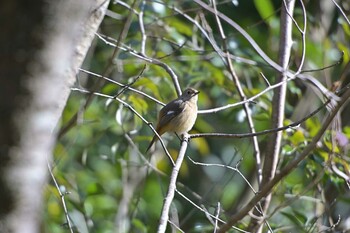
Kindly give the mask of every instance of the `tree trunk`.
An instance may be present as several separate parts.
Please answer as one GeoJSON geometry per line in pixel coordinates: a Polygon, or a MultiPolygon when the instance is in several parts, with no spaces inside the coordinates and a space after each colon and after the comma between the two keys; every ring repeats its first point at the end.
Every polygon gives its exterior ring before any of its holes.
{"type": "MultiPolygon", "coordinates": [[[[90,24],[88,29],[83,23],[90,22],[91,16],[99,11],[101,20],[103,16],[98,8],[95,12],[92,3],[100,7],[103,1],[88,1],[80,0],[58,1],[45,1],[41,0],[31,1],[6,0],[0,2],[0,27],[2,31],[0,37],[0,155],[0,232],[39,232],[43,188],[47,180],[47,164],[50,160],[55,140],[55,128],[58,122],[70,92],[70,86],[74,83],[76,73],[79,68],[94,35],[90,24]]],[[[98,27],[100,21],[95,20],[98,27]]]]}

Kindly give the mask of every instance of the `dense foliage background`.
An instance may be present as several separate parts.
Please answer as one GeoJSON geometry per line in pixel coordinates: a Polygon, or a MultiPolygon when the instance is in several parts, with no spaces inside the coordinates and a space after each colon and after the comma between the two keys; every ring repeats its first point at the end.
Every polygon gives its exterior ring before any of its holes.
{"type": "MultiPolygon", "coordinates": [[[[156,122],[157,113],[162,105],[177,97],[175,76],[182,89],[189,86],[199,89],[199,110],[210,110],[236,103],[240,104],[217,111],[201,112],[191,133],[251,133],[246,112],[250,115],[256,132],[274,128],[272,122],[274,83],[278,83],[279,72],[252,45],[253,40],[269,58],[277,63],[281,37],[281,9],[285,7],[285,2],[268,0],[246,1],[218,1],[204,4],[216,4],[217,10],[239,25],[251,37],[250,41],[231,25],[221,18],[223,37],[216,15],[192,1],[159,1],[128,0],[111,2],[108,11],[77,79],[62,117],[52,167],[52,174],[57,183],[52,181],[45,190],[45,207],[43,227],[45,232],[90,232],[156,232],[164,198],[167,192],[172,165],[159,143],[153,153],[146,154],[145,150],[154,134],[148,124],[156,122]],[[232,71],[238,76],[238,83],[233,81],[232,71]],[[227,55],[234,66],[229,70],[227,55]],[[244,111],[243,102],[248,106],[249,111],[244,111]],[[239,94],[238,88],[242,89],[244,96],[239,94]]],[[[291,72],[288,77],[283,126],[302,120],[297,126],[283,130],[281,147],[278,154],[277,173],[302,153],[319,131],[335,105],[324,107],[314,115],[309,115],[329,99],[337,100],[334,90],[341,90],[349,81],[350,27],[349,20],[350,2],[338,0],[339,8],[332,0],[295,2],[291,50],[288,67],[291,72]],[[302,71],[293,76],[300,66],[302,71]],[[299,31],[306,27],[304,35],[299,31]]],[[[252,211],[234,225],[231,232],[249,232],[262,223],[261,232],[342,232],[350,229],[349,163],[349,108],[344,106],[313,149],[303,161],[271,189],[271,204],[264,212],[264,220],[256,223],[254,219],[262,220],[262,216],[252,211]]],[[[191,139],[177,181],[177,191],[170,210],[168,232],[215,232],[215,226],[222,225],[214,216],[226,222],[243,207],[259,192],[259,169],[269,153],[267,149],[271,134],[257,136],[258,145],[254,144],[252,136],[243,138],[201,137],[191,139]]],[[[175,135],[167,134],[162,137],[172,157],[176,159],[181,143],[175,135]]],[[[261,202],[255,209],[261,208],[261,202]]]]}

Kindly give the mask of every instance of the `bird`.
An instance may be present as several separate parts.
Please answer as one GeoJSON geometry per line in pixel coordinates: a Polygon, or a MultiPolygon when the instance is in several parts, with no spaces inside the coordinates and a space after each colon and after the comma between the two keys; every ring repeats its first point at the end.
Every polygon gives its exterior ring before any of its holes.
{"type": "MultiPolygon", "coordinates": [[[[181,135],[190,131],[195,123],[197,117],[198,107],[197,108],[198,95],[200,92],[193,88],[187,88],[180,97],[170,102],[161,109],[158,115],[156,130],[159,136],[160,136],[167,132],[174,132],[178,135],[181,135]]],[[[147,152],[158,139],[157,135],[154,136],[146,151],[147,152]]]]}

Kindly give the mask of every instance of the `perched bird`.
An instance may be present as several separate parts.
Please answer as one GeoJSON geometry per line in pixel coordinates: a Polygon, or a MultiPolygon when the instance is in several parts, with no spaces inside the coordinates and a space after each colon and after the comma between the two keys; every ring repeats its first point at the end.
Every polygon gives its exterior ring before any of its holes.
{"type": "MultiPolygon", "coordinates": [[[[197,116],[197,103],[199,91],[192,88],[187,88],[180,97],[170,102],[165,106],[161,109],[158,115],[158,119],[156,129],[157,132],[160,136],[166,132],[175,132],[178,136],[188,132],[192,128],[195,123],[197,116]]],[[[147,152],[151,147],[158,139],[157,135],[155,135],[152,140],[146,151],[147,152]]]]}

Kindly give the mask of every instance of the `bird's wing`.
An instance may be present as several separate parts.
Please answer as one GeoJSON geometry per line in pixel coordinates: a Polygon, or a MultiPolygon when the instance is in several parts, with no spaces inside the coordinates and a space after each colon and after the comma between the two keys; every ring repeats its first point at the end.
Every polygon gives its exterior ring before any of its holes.
{"type": "Polygon", "coordinates": [[[176,99],[167,104],[167,105],[160,110],[158,118],[159,120],[158,125],[166,125],[175,117],[179,114],[184,111],[186,105],[182,103],[184,102],[184,101],[180,99],[176,99]]]}

